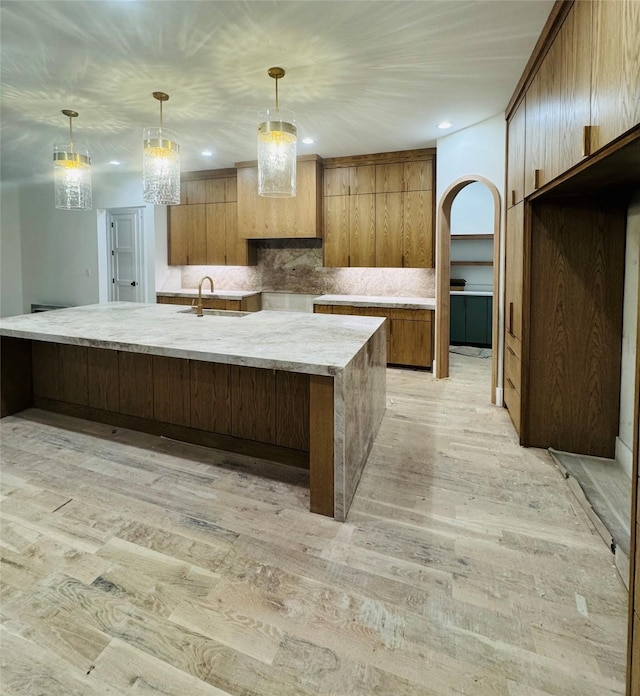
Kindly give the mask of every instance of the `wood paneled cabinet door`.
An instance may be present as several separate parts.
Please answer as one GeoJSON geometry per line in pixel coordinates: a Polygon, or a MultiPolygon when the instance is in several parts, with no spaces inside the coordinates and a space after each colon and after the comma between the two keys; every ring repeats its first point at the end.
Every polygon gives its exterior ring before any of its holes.
{"type": "Polygon", "coordinates": [[[328,267],[372,267],[376,265],[376,196],[372,194],[357,195],[327,196],[324,200],[324,265],[328,267]]]}
{"type": "Polygon", "coordinates": [[[238,227],[240,237],[247,239],[280,238],[313,238],[322,236],[322,180],[321,159],[315,157],[308,159],[299,159],[297,163],[296,194],[295,198],[266,198],[258,195],[258,176],[257,165],[239,167],[237,177],[238,191],[238,227]]]}
{"type": "Polygon", "coordinates": [[[169,265],[209,264],[214,265],[248,265],[255,264],[255,251],[248,247],[246,240],[240,239],[237,230],[237,193],[236,176],[183,181],[181,189],[182,204],[168,207],[168,259],[169,265]]]}
{"type": "Polygon", "coordinates": [[[376,267],[433,267],[433,235],[432,228],[433,192],[429,190],[417,190],[401,193],[385,193],[376,195],[376,267]]]}
{"type": "Polygon", "coordinates": [[[592,4],[591,77],[591,152],[598,150],[640,122],[640,4],[637,0],[593,0],[592,4]]]}
{"type": "Polygon", "coordinates": [[[433,359],[432,350],[432,321],[420,321],[392,318],[387,321],[388,341],[388,354],[387,359],[388,363],[395,364],[413,366],[430,367],[433,359]]]}
{"type": "Polygon", "coordinates": [[[207,264],[206,231],[206,209],[205,204],[194,204],[190,205],[168,206],[168,265],[207,264]]]}
{"type": "Polygon", "coordinates": [[[525,101],[523,100],[517,108],[508,124],[508,154],[507,177],[507,207],[511,207],[524,199],[525,149],[525,101]]]}

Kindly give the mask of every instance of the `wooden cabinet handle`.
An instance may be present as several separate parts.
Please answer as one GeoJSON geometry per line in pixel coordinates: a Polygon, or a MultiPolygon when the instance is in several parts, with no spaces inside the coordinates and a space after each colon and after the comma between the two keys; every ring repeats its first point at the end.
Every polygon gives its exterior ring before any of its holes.
{"type": "Polygon", "coordinates": [[[541,169],[534,169],[534,189],[536,189],[540,188],[541,169]]]}
{"type": "Polygon", "coordinates": [[[511,388],[515,390],[515,386],[509,377],[507,377],[506,380],[511,387],[511,388]]]}
{"type": "Polygon", "coordinates": [[[509,333],[514,336],[513,331],[513,302],[509,302],[509,333]]]}
{"type": "Polygon", "coordinates": [[[516,204],[516,191],[512,189],[511,192],[511,206],[517,205],[516,204]]]}
{"type": "Polygon", "coordinates": [[[583,127],[582,150],[582,156],[585,157],[591,155],[591,149],[592,145],[591,141],[592,131],[592,126],[588,125],[583,127]]]}
{"type": "Polygon", "coordinates": [[[515,357],[516,354],[515,353],[511,347],[512,346],[507,346],[507,350],[515,357]]]}

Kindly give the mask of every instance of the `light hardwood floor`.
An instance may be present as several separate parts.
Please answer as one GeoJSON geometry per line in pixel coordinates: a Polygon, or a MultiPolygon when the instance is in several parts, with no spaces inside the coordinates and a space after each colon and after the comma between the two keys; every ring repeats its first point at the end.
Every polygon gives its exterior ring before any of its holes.
{"type": "Polygon", "coordinates": [[[430,373],[388,369],[388,409],[346,524],[308,513],[307,473],[174,442],[34,410],[3,419],[0,426],[2,463],[1,628],[1,690],[3,694],[92,695],[111,694],[233,695],[438,696],[604,696],[624,693],[627,596],[610,554],[545,451],[519,448],[506,411],[488,404],[491,361],[452,355],[452,379],[436,382],[430,373]]]}

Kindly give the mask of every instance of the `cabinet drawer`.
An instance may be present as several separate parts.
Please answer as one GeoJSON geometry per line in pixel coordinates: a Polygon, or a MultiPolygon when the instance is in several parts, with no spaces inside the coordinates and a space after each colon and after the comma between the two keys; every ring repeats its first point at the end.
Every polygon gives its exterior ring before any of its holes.
{"type": "Polygon", "coordinates": [[[522,354],[521,351],[521,343],[520,339],[515,336],[507,331],[505,334],[505,353],[510,352],[520,359],[522,354]]]}
{"type": "Polygon", "coordinates": [[[519,395],[521,392],[521,359],[506,345],[505,354],[505,369],[504,373],[505,377],[505,383],[510,382],[513,387],[519,395]]]}
{"type": "Polygon", "coordinates": [[[388,308],[384,311],[388,312],[389,319],[397,319],[417,321],[426,321],[431,322],[432,316],[432,310],[412,309],[388,308]]]}
{"type": "Polygon", "coordinates": [[[520,433],[521,405],[521,398],[519,393],[515,389],[509,379],[505,375],[504,394],[504,401],[512,421],[517,432],[520,433]]]}

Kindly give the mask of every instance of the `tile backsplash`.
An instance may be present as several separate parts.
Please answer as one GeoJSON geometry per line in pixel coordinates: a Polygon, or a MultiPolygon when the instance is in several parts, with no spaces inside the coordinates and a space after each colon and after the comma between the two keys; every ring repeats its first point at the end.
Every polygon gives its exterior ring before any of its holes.
{"type": "Polygon", "coordinates": [[[350,294],[433,297],[435,293],[435,269],[373,268],[328,268],[323,266],[322,241],[318,239],[299,239],[295,240],[263,240],[258,243],[258,264],[252,267],[204,266],[183,266],[178,281],[178,274],[172,273],[161,289],[167,291],[178,290],[177,282],[181,282],[181,288],[196,288],[203,275],[213,276],[216,288],[230,290],[258,290],[266,292],[280,292],[314,294],[350,294]]]}

